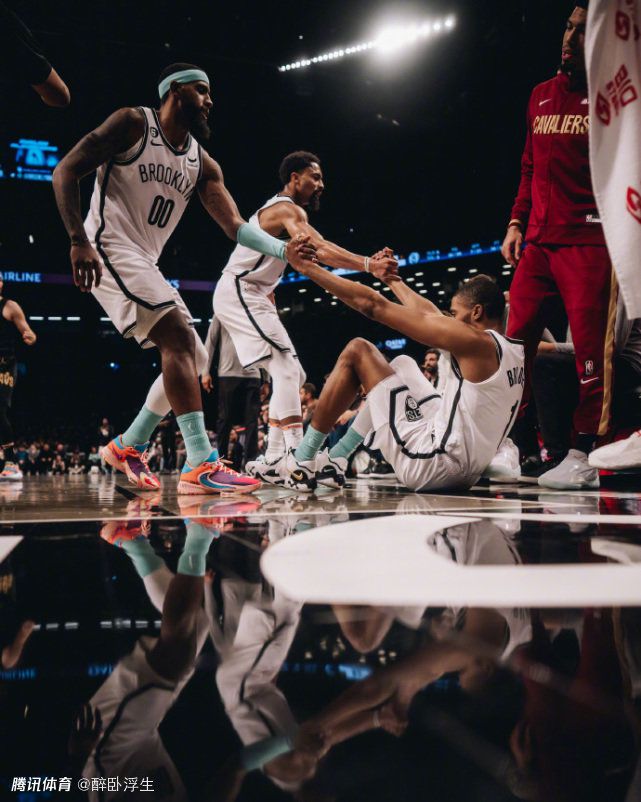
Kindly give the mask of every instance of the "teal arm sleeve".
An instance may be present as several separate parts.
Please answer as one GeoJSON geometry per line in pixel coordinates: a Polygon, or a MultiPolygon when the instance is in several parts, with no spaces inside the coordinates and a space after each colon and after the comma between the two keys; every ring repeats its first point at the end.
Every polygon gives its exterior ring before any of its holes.
{"type": "Polygon", "coordinates": [[[241,755],[241,765],[247,772],[257,769],[262,769],[263,766],[281,755],[292,751],[292,739],[288,736],[275,736],[257,742],[243,748],[241,755]]]}
{"type": "Polygon", "coordinates": [[[287,261],[285,256],[286,244],[265,232],[257,226],[253,226],[247,223],[244,223],[239,226],[237,233],[237,242],[247,247],[260,253],[287,261]]]}

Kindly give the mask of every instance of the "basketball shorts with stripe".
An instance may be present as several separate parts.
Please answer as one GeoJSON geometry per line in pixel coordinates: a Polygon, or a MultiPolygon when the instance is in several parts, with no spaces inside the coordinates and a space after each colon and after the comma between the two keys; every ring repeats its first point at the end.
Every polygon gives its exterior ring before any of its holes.
{"type": "Polygon", "coordinates": [[[193,319],[186,305],[175,287],[170,284],[153,261],[135,249],[103,244],[101,248],[103,259],[103,270],[100,285],[92,289],[93,294],[117,329],[125,338],[134,338],[143,348],[154,347],[148,337],[149,333],[162,317],[174,308],[178,308],[189,325],[193,325],[193,319]]]}
{"type": "Polygon", "coordinates": [[[438,431],[436,419],[441,417],[440,413],[443,401],[440,395],[434,395],[425,400],[415,397],[399,375],[393,374],[377,384],[369,393],[367,401],[371,412],[373,429],[375,433],[373,447],[379,449],[385,458],[393,467],[400,482],[411,490],[453,489],[469,485],[461,461],[456,437],[452,437],[442,450],[443,433],[438,431]]]}
{"type": "Polygon", "coordinates": [[[289,335],[280,319],[276,308],[263,289],[236,276],[223,273],[214,293],[214,313],[231,337],[241,365],[247,367],[270,358],[275,350],[285,353],[290,352],[296,357],[295,350],[289,335]]]}

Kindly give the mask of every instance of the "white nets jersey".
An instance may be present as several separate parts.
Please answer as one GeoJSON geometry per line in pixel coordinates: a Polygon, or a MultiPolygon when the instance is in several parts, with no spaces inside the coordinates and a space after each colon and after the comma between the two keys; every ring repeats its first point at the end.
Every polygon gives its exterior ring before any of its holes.
{"type": "Polygon", "coordinates": [[[487,334],[494,338],[500,365],[493,375],[483,382],[473,383],[463,379],[455,359],[451,359],[453,378],[445,384],[441,403],[434,421],[434,430],[437,442],[449,452],[448,444],[458,451],[471,475],[483,472],[508,434],[516,418],[521,400],[524,383],[524,349],[521,341],[511,339],[487,329],[487,334]]]}
{"type": "Polygon", "coordinates": [[[183,150],[176,149],[164,138],[156,110],[140,107],[145,119],[145,130],[142,138],[129,150],[116,156],[98,168],[90,209],[85,225],[87,235],[99,247],[126,247],[144,253],[147,259],[156,262],[166,242],[174,230],[194,192],[202,173],[202,148],[190,135],[183,150]]]}
{"type": "MultiPolygon", "coordinates": [[[[266,294],[272,292],[279,283],[287,264],[285,261],[272,256],[263,255],[245,246],[238,244],[233,251],[222,273],[240,277],[246,282],[254,285],[266,294]]],[[[248,223],[260,229],[259,216],[262,211],[278,203],[294,203],[292,199],[287,196],[277,195],[270,199],[252,215],[248,223]]]]}

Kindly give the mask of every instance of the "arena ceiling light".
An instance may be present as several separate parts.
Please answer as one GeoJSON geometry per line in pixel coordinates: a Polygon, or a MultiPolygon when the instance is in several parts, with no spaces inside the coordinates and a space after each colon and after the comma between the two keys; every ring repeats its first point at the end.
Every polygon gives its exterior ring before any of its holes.
{"type": "Polygon", "coordinates": [[[299,69],[320,63],[337,60],[369,51],[376,50],[384,54],[392,53],[399,50],[435,36],[450,32],[456,26],[456,18],[452,15],[443,19],[408,25],[393,25],[385,28],[373,39],[343,48],[339,48],[310,58],[305,58],[279,66],[279,72],[285,72],[299,69]]]}

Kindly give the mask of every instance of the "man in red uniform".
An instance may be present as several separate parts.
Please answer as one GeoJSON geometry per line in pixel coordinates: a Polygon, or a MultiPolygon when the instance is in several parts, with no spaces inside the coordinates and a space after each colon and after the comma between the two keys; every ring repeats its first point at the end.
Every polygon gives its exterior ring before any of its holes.
{"type": "Polygon", "coordinates": [[[502,250],[504,257],[517,269],[510,290],[510,307],[507,335],[525,340],[527,376],[532,377],[531,369],[551,301],[560,295],[565,307],[575,347],[580,396],[574,416],[574,447],[564,459],[545,462],[538,471],[538,485],[560,489],[598,488],[598,471],[588,465],[588,456],[598,435],[605,434],[609,423],[612,380],[612,361],[617,290],[593,193],[590,174],[588,135],[589,127],[587,86],[584,57],[584,39],[588,0],[578,0],[568,20],[562,46],[562,64],[556,76],[534,88],[528,105],[526,143],[522,159],[521,180],[502,250]]]}

